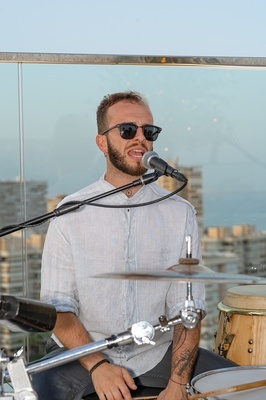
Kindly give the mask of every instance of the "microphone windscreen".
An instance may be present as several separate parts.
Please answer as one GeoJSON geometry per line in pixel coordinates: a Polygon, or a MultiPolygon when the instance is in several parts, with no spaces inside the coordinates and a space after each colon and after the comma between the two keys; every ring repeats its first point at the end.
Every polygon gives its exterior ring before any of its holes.
{"type": "Polygon", "coordinates": [[[159,158],[158,154],[156,152],[152,151],[149,151],[145,153],[144,154],[142,158],[142,162],[143,166],[147,169],[151,169],[152,168],[150,164],[150,160],[152,157],[156,157],[159,158]]]}

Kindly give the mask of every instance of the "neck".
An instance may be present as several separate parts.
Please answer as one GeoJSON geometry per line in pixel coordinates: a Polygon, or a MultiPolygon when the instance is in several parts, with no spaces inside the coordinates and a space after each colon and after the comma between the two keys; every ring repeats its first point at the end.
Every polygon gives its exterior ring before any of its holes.
{"type": "MultiPolygon", "coordinates": [[[[114,174],[109,173],[111,172],[106,172],[104,179],[115,187],[117,188],[120,187],[127,185],[140,178],[139,176],[132,176],[125,174],[120,171],[119,171],[114,174]]],[[[131,197],[143,186],[141,185],[137,186],[133,186],[128,188],[122,191],[129,197],[131,197]]]]}

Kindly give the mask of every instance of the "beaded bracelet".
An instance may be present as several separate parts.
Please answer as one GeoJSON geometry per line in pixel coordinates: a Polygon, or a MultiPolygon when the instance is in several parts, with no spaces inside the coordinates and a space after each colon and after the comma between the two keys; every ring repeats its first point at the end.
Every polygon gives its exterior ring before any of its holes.
{"type": "Polygon", "coordinates": [[[103,359],[101,360],[94,365],[89,371],[89,374],[91,377],[92,373],[93,372],[97,369],[95,368],[98,368],[101,364],[106,363],[110,363],[110,361],[106,359],[103,359]]]}

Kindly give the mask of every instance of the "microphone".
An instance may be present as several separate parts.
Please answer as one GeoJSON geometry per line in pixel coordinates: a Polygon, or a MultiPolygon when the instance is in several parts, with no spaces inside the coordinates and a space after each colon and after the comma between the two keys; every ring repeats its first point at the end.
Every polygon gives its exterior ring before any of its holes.
{"type": "Polygon", "coordinates": [[[160,172],[164,175],[169,176],[181,182],[185,183],[187,182],[187,178],[177,170],[170,166],[167,162],[160,158],[159,157],[157,153],[153,151],[149,151],[143,154],[142,161],[143,166],[147,169],[154,169],[160,172]]]}

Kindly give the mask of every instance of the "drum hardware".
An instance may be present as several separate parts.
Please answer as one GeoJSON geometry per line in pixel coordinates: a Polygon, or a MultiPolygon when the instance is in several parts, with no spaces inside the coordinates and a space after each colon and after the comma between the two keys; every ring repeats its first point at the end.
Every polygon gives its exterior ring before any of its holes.
{"type": "Polygon", "coordinates": [[[253,352],[253,349],[252,348],[248,348],[248,352],[251,353],[253,352]]]}
{"type": "Polygon", "coordinates": [[[221,356],[226,357],[226,355],[235,336],[234,334],[230,334],[226,333],[226,325],[229,320],[230,322],[230,314],[226,314],[224,315],[223,324],[223,329],[222,334],[221,341],[218,346],[218,354],[221,356]]]}
{"type": "Polygon", "coordinates": [[[226,358],[226,355],[235,336],[234,334],[226,334],[223,338],[221,342],[218,346],[218,354],[226,358]]]}
{"type": "Polygon", "coordinates": [[[81,346],[71,350],[67,350],[51,358],[40,360],[32,364],[26,366],[23,359],[20,354],[11,361],[6,355],[5,350],[2,350],[3,355],[0,359],[2,370],[2,384],[0,392],[0,400],[37,400],[36,394],[33,390],[30,382],[29,375],[49,369],[78,359],[84,356],[103,350],[119,346],[123,346],[134,342],[139,345],[153,345],[155,333],[159,331],[163,333],[168,331],[175,325],[183,323],[183,319],[179,316],[167,320],[165,316],[159,316],[159,324],[154,326],[145,321],[141,321],[132,325],[127,331],[117,334],[113,334],[108,338],[97,342],[93,342],[87,345],[81,346]],[[13,385],[14,392],[8,397],[3,391],[4,383],[9,382],[13,385]]]}
{"type": "Polygon", "coordinates": [[[165,315],[163,315],[159,317],[159,321],[161,326],[161,330],[162,332],[166,332],[170,330],[170,328],[168,324],[168,322],[165,315]]]}
{"type": "Polygon", "coordinates": [[[187,297],[184,303],[184,307],[181,311],[180,313],[183,325],[188,329],[193,329],[198,324],[199,318],[199,314],[200,310],[196,310],[194,300],[192,294],[192,284],[189,282],[187,282],[187,297]]]}
{"type": "Polygon", "coordinates": [[[0,395],[0,399],[7,400],[36,400],[38,399],[37,395],[33,389],[31,384],[30,379],[26,371],[24,359],[22,356],[22,350],[15,354],[13,360],[8,357],[4,348],[0,351],[1,373],[1,380],[0,395]],[[4,373],[7,368],[11,381],[14,392],[4,392],[4,373]]]}
{"type": "MultiPolygon", "coordinates": [[[[181,309],[180,314],[182,322],[185,328],[191,329],[195,328],[199,321],[199,316],[200,310],[196,310],[195,304],[192,293],[192,284],[189,280],[186,284],[187,286],[187,294],[186,299],[184,303],[184,307],[181,309]]],[[[192,265],[198,265],[200,260],[192,258],[192,239],[191,235],[186,235],[186,258],[178,260],[183,264],[187,266],[188,270],[192,265]]]]}
{"type": "MultiPolygon", "coordinates": [[[[55,307],[38,301],[6,295],[0,295],[0,325],[1,325],[15,332],[44,332],[52,330],[54,328],[56,320],[56,312],[55,307]]],[[[8,357],[5,349],[0,350],[0,363],[1,367],[0,374],[0,399],[11,400],[14,398],[18,400],[37,400],[37,395],[34,391],[31,385],[30,379],[27,373],[23,356],[22,357],[23,349],[22,347],[14,356],[12,360],[8,357]],[[12,393],[4,393],[4,389],[5,372],[8,373],[10,380],[11,380],[15,398],[12,393]]]]}

